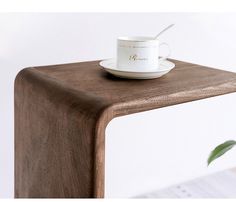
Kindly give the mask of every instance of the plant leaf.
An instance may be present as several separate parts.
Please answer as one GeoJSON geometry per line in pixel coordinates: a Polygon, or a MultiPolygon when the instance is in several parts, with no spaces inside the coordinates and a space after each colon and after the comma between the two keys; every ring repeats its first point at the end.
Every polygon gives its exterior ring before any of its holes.
{"type": "Polygon", "coordinates": [[[209,156],[208,161],[207,160],[208,165],[213,161],[221,156],[231,149],[233,147],[236,145],[236,141],[232,140],[228,140],[230,141],[227,141],[219,145],[213,150],[209,156]]]}

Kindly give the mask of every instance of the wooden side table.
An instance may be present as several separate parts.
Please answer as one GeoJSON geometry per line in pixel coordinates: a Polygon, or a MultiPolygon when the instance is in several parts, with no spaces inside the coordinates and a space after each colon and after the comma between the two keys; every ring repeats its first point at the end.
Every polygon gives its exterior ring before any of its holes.
{"type": "Polygon", "coordinates": [[[17,76],[15,82],[15,197],[104,197],[105,129],[109,121],[115,117],[159,108],[229,93],[236,92],[236,73],[224,71],[175,60],[171,60],[176,64],[176,68],[162,78],[150,80],[128,80],[116,78],[108,74],[99,67],[99,61],[77,63],[39,67],[24,68],[17,76]]]}

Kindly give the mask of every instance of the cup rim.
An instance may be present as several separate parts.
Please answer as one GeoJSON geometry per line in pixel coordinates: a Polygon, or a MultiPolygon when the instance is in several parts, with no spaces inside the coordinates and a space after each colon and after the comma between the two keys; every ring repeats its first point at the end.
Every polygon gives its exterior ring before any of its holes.
{"type": "Polygon", "coordinates": [[[156,41],[154,42],[159,41],[153,38],[154,37],[142,36],[120,36],[122,37],[118,37],[117,40],[120,41],[136,42],[145,42],[156,41]]]}

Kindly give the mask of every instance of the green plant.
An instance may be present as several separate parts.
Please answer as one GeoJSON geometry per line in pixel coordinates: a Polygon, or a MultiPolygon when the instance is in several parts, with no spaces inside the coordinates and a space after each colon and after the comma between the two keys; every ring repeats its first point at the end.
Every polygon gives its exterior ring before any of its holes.
{"type": "Polygon", "coordinates": [[[216,159],[218,158],[234,147],[236,145],[236,141],[232,140],[228,140],[230,141],[227,141],[217,146],[210,154],[208,158],[208,162],[207,160],[208,165],[216,159]]]}

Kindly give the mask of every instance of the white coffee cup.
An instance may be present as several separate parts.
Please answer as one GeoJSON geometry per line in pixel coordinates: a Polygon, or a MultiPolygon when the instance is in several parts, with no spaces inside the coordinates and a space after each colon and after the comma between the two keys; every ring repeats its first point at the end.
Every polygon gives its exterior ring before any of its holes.
{"type": "Polygon", "coordinates": [[[167,43],[160,43],[159,40],[156,40],[151,37],[119,37],[117,40],[117,68],[122,70],[139,71],[143,71],[145,72],[158,70],[159,66],[159,61],[165,59],[170,55],[170,51],[169,47],[167,43]],[[169,53],[165,56],[160,58],[159,51],[159,47],[161,46],[164,45],[168,47],[169,51],[169,53]]]}

